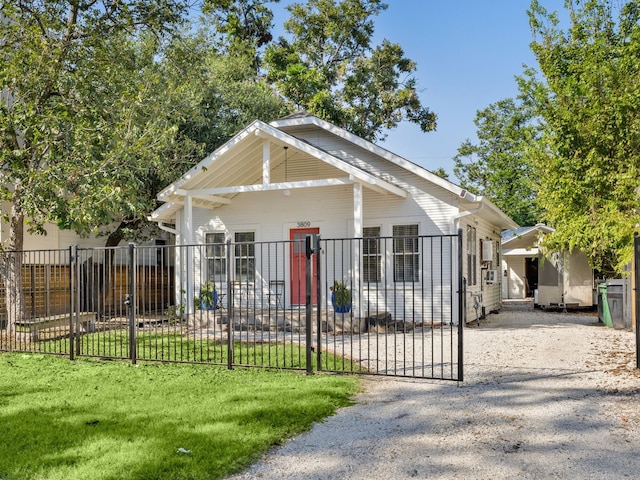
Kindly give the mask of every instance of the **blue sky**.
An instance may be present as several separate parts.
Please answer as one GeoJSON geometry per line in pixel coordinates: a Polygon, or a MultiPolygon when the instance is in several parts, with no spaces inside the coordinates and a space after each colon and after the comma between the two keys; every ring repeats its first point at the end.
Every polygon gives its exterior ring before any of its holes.
{"type": "MultiPolygon", "coordinates": [[[[389,132],[387,140],[379,145],[430,170],[443,167],[454,181],[452,160],[462,142],[468,138],[475,142],[476,129],[473,122],[476,112],[499,100],[516,96],[517,89],[514,77],[522,73],[524,64],[537,66],[528,47],[532,39],[526,12],[530,0],[385,0],[390,7],[375,18],[374,44],[378,44],[385,38],[402,46],[406,56],[417,63],[416,77],[422,102],[438,115],[438,126],[436,132],[422,133],[418,127],[411,124],[404,124],[389,132]]],[[[564,0],[540,0],[549,11],[563,11],[564,0]]],[[[281,18],[282,7],[293,2],[282,0],[277,8],[275,22],[279,27],[288,16],[281,18]]]]}

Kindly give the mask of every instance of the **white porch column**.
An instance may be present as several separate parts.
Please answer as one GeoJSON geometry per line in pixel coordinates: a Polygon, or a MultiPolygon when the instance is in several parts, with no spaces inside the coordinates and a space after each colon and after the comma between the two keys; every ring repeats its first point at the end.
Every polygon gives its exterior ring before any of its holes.
{"type": "Polygon", "coordinates": [[[183,243],[186,249],[186,255],[185,276],[186,284],[185,313],[189,315],[193,313],[194,305],[193,306],[194,290],[194,277],[193,273],[194,269],[193,260],[193,210],[192,195],[186,195],[183,208],[184,212],[183,217],[183,230],[184,234],[183,243]]]}
{"type": "Polygon", "coordinates": [[[174,258],[174,299],[175,305],[179,305],[181,301],[181,282],[183,275],[183,271],[185,263],[184,252],[182,245],[184,244],[184,232],[183,228],[184,222],[184,213],[181,209],[176,212],[175,226],[177,232],[175,237],[176,247],[174,258]]]}
{"type": "Polygon", "coordinates": [[[354,208],[354,218],[353,222],[354,238],[354,243],[352,264],[353,280],[353,290],[352,295],[354,316],[358,318],[363,310],[362,305],[361,276],[360,268],[361,248],[362,245],[361,240],[363,233],[363,198],[362,185],[356,181],[353,186],[354,208]]]}

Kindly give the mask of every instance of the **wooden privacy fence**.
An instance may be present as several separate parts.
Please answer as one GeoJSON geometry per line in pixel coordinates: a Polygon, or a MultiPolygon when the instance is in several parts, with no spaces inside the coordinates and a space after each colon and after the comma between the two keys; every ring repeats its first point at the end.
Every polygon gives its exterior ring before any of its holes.
{"type": "MultiPolygon", "coordinates": [[[[70,279],[71,271],[70,265],[49,265],[27,264],[22,267],[22,289],[25,300],[25,312],[28,317],[33,317],[70,313],[71,295],[70,279]]],[[[0,293],[0,318],[6,319],[6,290],[4,284],[1,284],[0,293]]]]}
{"type": "MultiPolygon", "coordinates": [[[[79,285],[80,309],[86,311],[96,311],[103,315],[111,315],[122,310],[122,307],[130,288],[130,268],[126,265],[112,265],[107,267],[103,264],[98,264],[80,265],[80,280],[79,285]]],[[[137,309],[141,311],[162,311],[175,303],[173,267],[146,266],[142,265],[135,267],[135,295],[137,309]]]]}
{"type": "MultiPolygon", "coordinates": [[[[98,312],[102,315],[109,315],[121,310],[125,295],[129,291],[130,269],[128,265],[118,264],[105,265],[104,261],[109,259],[102,254],[97,258],[86,256],[74,259],[69,250],[43,250],[39,251],[9,252],[5,256],[22,255],[22,291],[25,302],[25,320],[69,314],[75,310],[72,293],[73,288],[79,294],[81,310],[98,312]],[[75,268],[79,279],[73,278],[75,268]]],[[[173,267],[165,265],[137,265],[135,269],[137,307],[148,311],[152,309],[165,309],[174,303],[174,282],[173,267]]],[[[6,290],[4,283],[0,281],[0,327],[4,328],[7,319],[6,290]]]]}

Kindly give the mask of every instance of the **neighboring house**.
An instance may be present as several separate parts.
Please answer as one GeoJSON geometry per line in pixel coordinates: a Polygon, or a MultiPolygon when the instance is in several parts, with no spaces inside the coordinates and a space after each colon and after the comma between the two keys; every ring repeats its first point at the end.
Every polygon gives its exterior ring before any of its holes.
{"type": "MultiPolygon", "coordinates": [[[[23,249],[25,251],[49,250],[66,249],[76,246],[83,248],[100,248],[104,247],[106,240],[106,235],[96,234],[86,236],[82,236],[71,230],[64,230],[53,224],[47,222],[44,226],[47,235],[33,234],[28,232],[25,227],[23,249]]],[[[154,237],[141,245],[148,246],[157,246],[170,245],[173,239],[167,232],[161,232],[154,237]]],[[[6,246],[6,242],[9,237],[9,226],[4,222],[0,221],[0,245],[6,246]]],[[[39,257],[42,263],[48,263],[42,254],[39,257]]],[[[120,246],[126,246],[129,242],[125,240],[120,243],[120,246]]],[[[3,209],[5,211],[10,211],[6,204],[3,209]]]]}
{"type": "MultiPolygon", "coordinates": [[[[162,228],[175,234],[175,245],[221,244],[226,241],[266,242],[287,241],[303,238],[307,234],[318,234],[324,239],[347,239],[456,234],[460,228],[463,234],[461,258],[467,283],[468,298],[477,293],[487,311],[501,306],[499,278],[495,273],[500,264],[500,233],[504,229],[518,226],[486,198],[474,195],[425,169],[317,117],[306,114],[296,114],[267,124],[256,120],[162,191],[157,197],[163,204],[149,216],[162,228]]],[[[408,274],[398,270],[395,257],[386,275],[380,267],[367,270],[372,260],[372,250],[366,245],[352,258],[341,280],[348,276],[360,278],[359,288],[400,295],[401,285],[406,285],[408,274]]],[[[293,281],[301,275],[288,253],[281,268],[252,257],[250,268],[280,268],[284,287],[283,298],[287,308],[304,302],[299,282],[293,281]]],[[[405,250],[404,266],[412,269],[435,262],[425,254],[423,259],[413,254],[408,264],[405,250]]],[[[247,280],[246,263],[237,259],[234,272],[222,272],[222,283],[230,273],[247,280]]],[[[411,287],[429,282],[424,273],[411,271],[411,287]]],[[[397,255],[396,242],[377,243],[391,256],[397,255]]],[[[192,298],[194,286],[187,286],[187,298],[192,298]]],[[[467,301],[468,313],[475,315],[472,302],[467,301]]],[[[456,270],[449,267],[443,275],[449,275],[456,270]]],[[[328,271],[324,275],[338,277],[337,273],[328,271]]],[[[214,262],[203,268],[218,268],[214,262]]],[[[442,256],[445,249],[436,253],[442,256]]]]}
{"type": "Polygon", "coordinates": [[[502,293],[504,299],[522,299],[531,298],[536,306],[547,307],[591,307],[594,303],[594,273],[584,253],[579,251],[567,252],[544,252],[538,245],[543,236],[555,230],[543,224],[536,225],[503,232],[502,239],[502,270],[503,274],[502,293]]]}
{"type": "MultiPolygon", "coordinates": [[[[92,311],[99,310],[103,313],[107,310],[120,308],[123,302],[129,277],[125,273],[131,261],[125,240],[115,249],[106,249],[104,245],[107,237],[102,235],[81,236],[70,230],[63,230],[48,222],[45,226],[46,235],[30,234],[25,227],[23,249],[19,252],[2,251],[9,258],[19,254],[23,265],[22,285],[27,307],[26,314],[36,317],[65,313],[69,312],[71,296],[71,281],[80,281],[81,308],[92,311]],[[74,274],[73,265],[79,265],[81,273],[77,278],[74,274]]],[[[167,232],[161,232],[157,237],[138,248],[135,258],[138,274],[137,286],[141,305],[157,304],[158,292],[173,289],[172,267],[173,255],[171,244],[173,240],[167,232]]],[[[0,327],[5,316],[5,293],[4,284],[0,279],[0,327]]],[[[0,221],[0,245],[6,246],[9,235],[9,226],[0,221]]],[[[160,305],[153,305],[157,309],[163,309],[174,300],[166,295],[160,305]]]]}
{"type": "MultiPolygon", "coordinates": [[[[24,235],[23,250],[63,249],[69,248],[71,246],[79,245],[86,248],[104,246],[105,241],[105,237],[100,237],[95,235],[84,238],[70,230],[62,230],[53,224],[45,224],[46,235],[34,234],[29,233],[25,227],[24,235]]],[[[0,243],[6,246],[9,236],[9,226],[3,222],[0,222],[0,243]]],[[[10,211],[6,207],[4,211],[10,211]]]]}

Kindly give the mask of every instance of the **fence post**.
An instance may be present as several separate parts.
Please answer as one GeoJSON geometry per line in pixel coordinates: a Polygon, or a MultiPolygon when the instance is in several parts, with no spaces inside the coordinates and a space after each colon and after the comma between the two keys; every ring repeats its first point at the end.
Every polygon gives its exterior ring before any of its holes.
{"type": "Polygon", "coordinates": [[[640,296],[637,291],[640,287],[640,237],[637,231],[634,234],[634,265],[635,287],[633,291],[635,296],[635,308],[634,317],[632,320],[632,324],[636,334],[636,368],[640,370],[640,325],[638,322],[638,317],[640,310],[640,296]]]}
{"type": "Polygon", "coordinates": [[[69,316],[69,354],[70,360],[75,360],[74,343],[74,317],[76,297],[79,297],[75,291],[74,286],[76,285],[75,278],[77,267],[74,269],[74,262],[77,262],[77,246],[76,244],[75,251],[73,246],[69,246],[69,287],[70,291],[69,316]]]}
{"type": "Polygon", "coordinates": [[[322,314],[321,310],[322,300],[321,262],[320,254],[322,250],[320,246],[320,235],[317,236],[316,263],[317,287],[317,341],[316,348],[317,366],[317,370],[320,371],[322,367],[322,357],[321,359],[322,351],[322,314]]]}
{"type": "Polygon", "coordinates": [[[129,280],[129,292],[125,301],[128,308],[129,318],[129,341],[130,357],[132,364],[136,364],[137,360],[136,335],[135,322],[135,313],[137,302],[136,293],[135,248],[135,243],[129,243],[128,248],[129,280]]]}
{"type": "Polygon", "coordinates": [[[306,307],[306,320],[305,324],[306,336],[306,370],[307,374],[313,374],[312,361],[312,279],[312,265],[311,258],[314,252],[312,245],[312,235],[306,235],[305,240],[306,262],[306,297],[305,301],[306,307]]]}
{"type": "Polygon", "coordinates": [[[233,287],[233,274],[235,271],[232,267],[232,260],[233,258],[231,250],[232,245],[230,239],[227,240],[226,257],[227,287],[227,349],[227,359],[228,357],[227,365],[229,370],[233,369],[234,360],[233,335],[233,327],[235,311],[235,307],[233,287]]]}
{"type": "Polygon", "coordinates": [[[462,229],[459,229],[457,241],[458,245],[458,259],[457,257],[458,282],[458,320],[458,381],[463,382],[463,361],[464,357],[463,352],[463,326],[466,320],[466,279],[463,278],[463,242],[462,229]]]}

